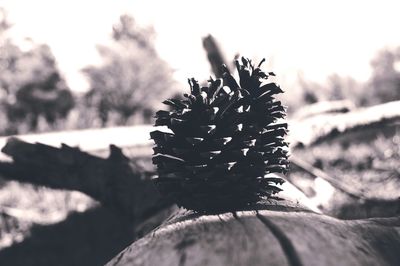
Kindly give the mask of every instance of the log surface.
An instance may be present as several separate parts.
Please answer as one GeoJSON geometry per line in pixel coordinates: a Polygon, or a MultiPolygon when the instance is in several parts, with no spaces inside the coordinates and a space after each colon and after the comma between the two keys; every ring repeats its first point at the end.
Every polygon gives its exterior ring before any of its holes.
{"type": "MultiPolygon", "coordinates": [[[[108,266],[117,265],[267,265],[396,265],[400,262],[400,217],[343,221],[299,208],[276,211],[266,210],[271,207],[265,201],[264,210],[246,211],[216,215],[207,215],[201,216],[182,210],[171,219],[143,238],[134,243],[123,251],[107,264],[108,266]]],[[[280,203],[282,207],[286,203],[280,203]]]]}

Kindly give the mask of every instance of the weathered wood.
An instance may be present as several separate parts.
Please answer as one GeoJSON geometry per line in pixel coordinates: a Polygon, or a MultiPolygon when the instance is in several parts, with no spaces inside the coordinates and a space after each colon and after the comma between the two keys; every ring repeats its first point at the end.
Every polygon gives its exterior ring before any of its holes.
{"type": "MultiPolygon", "coordinates": [[[[30,143],[40,143],[55,147],[60,146],[62,142],[66,145],[73,147],[78,147],[82,150],[95,155],[108,151],[111,144],[120,147],[126,148],[147,146],[151,145],[152,142],[149,137],[149,133],[154,129],[152,125],[138,125],[134,126],[126,126],[107,128],[76,130],[72,130],[34,134],[21,135],[15,136],[21,140],[30,143]]],[[[4,137],[0,137],[0,148],[5,146],[10,136],[6,136],[4,137]]],[[[7,158],[4,154],[0,153],[0,160],[6,160],[7,158]]]]}
{"type": "Polygon", "coordinates": [[[294,117],[296,120],[308,118],[317,115],[325,114],[342,113],[346,113],[355,110],[356,107],[355,107],[354,103],[348,100],[339,100],[335,101],[320,101],[313,104],[307,105],[301,108],[294,113],[294,117]]]}
{"type": "Polygon", "coordinates": [[[53,147],[39,143],[31,144],[12,138],[1,151],[12,157],[13,162],[0,162],[0,173],[4,178],[41,185],[53,188],[75,190],[81,191],[99,201],[106,206],[123,214],[131,220],[142,221],[168,206],[173,204],[167,199],[162,199],[152,182],[142,171],[140,167],[127,158],[118,147],[111,145],[109,158],[104,159],[65,145],[60,148],[53,147]]]}
{"type": "MultiPolygon", "coordinates": [[[[321,207],[324,213],[342,219],[358,219],[376,217],[391,217],[400,215],[400,191],[396,190],[385,190],[385,187],[379,188],[377,186],[376,190],[385,191],[385,197],[371,196],[366,187],[377,184],[372,183],[367,180],[364,184],[357,184],[357,186],[343,178],[334,177],[304,161],[297,156],[291,156],[291,164],[307,173],[314,179],[316,178],[323,179],[326,184],[324,188],[315,188],[315,195],[308,194],[309,199],[316,205],[321,207]],[[331,194],[330,197],[326,194],[331,194]],[[328,193],[326,186],[328,186],[328,193]],[[327,195],[329,198],[327,201],[327,195]]],[[[294,176],[296,176],[296,170],[289,175],[288,179],[292,181],[294,176]]],[[[382,181],[378,184],[382,185],[382,181]]]]}
{"type": "Polygon", "coordinates": [[[301,145],[307,146],[340,136],[343,138],[355,133],[360,132],[365,135],[366,132],[373,130],[381,132],[383,128],[388,127],[400,121],[400,101],[395,101],[370,107],[357,109],[351,112],[335,114],[324,114],[313,116],[307,119],[290,121],[290,142],[293,147],[301,145]]]}
{"type": "MultiPolygon", "coordinates": [[[[107,264],[109,266],[124,265],[272,265],[398,265],[400,257],[400,217],[359,220],[343,221],[319,214],[302,210],[270,211],[266,202],[263,210],[200,216],[192,213],[182,211],[169,221],[143,238],[137,241],[123,251],[107,264]]],[[[281,206],[286,206],[281,201],[281,206]]]]}
{"type": "Polygon", "coordinates": [[[320,169],[314,167],[310,164],[295,156],[292,156],[291,161],[291,163],[305,171],[306,171],[312,175],[312,176],[321,178],[328,182],[334,187],[344,193],[353,198],[361,199],[365,200],[366,198],[361,192],[357,191],[356,191],[351,187],[345,183],[342,183],[338,180],[330,176],[320,169]]]}

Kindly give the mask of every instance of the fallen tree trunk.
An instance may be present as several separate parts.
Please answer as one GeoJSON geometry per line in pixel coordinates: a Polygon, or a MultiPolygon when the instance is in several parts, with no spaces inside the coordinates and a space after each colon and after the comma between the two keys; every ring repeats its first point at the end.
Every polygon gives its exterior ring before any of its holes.
{"type": "Polygon", "coordinates": [[[339,100],[335,101],[321,101],[308,105],[305,106],[301,108],[294,113],[294,117],[296,120],[305,119],[309,118],[313,116],[324,114],[346,113],[355,110],[356,107],[355,107],[354,103],[348,100],[339,100]]]}
{"type": "Polygon", "coordinates": [[[400,120],[400,101],[394,101],[370,107],[357,109],[351,112],[335,114],[326,114],[316,115],[306,119],[300,120],[294,120],[290,121],[290,142],[292,147],[301,146],[307,146],[338,137],[344,138],[348,138],[350,134],[358,133],[359,132],[364,135],[370,131],[374,130],[381,132],[386,127],[398,124],[400,120]]]}
{"type": "MultiPolygon", "coordinates": [[[[130,126],[94,129],[74,130],[22,135],[15,136],[19,139],[28,143],[40,143],[55,147],[60,146],[62,142],[66,145],[73,147],[77,147],[86,152],[97,155],[108,151],[110,145],[112,144],[116,146],[125,148],[149,146],[152,142],[149,137],[150,132],[154,129],[152,125],[137,125],[135,126],[130,126]]],[[[0,148],[4,147],[10,138],[11,137],[0,137],[0,148]]],[[[0,152],[0,160],[5,160],[9,159],[0,152]]]]}
{"type": "Polygon", "coordinates": [[[271,203],[266,201],[256,208],[250,210],[218,215],[206,215],[202,216],[189,212],[182,211],[148,235],[134,243],[123,251],[107,264],[108,266],[143,265],[288,265],[398,265],[400,258],[400,217],[345,221],[339,220],[309,211],[299,206],[295,208],[286,208],[286,202],[279,202],[280,211],[271,211],[271,203]]]}
{"type": "Polygon", "coordinates": [[[0,162],[0,173],[4,178],[46,186],[52,188],[74,190],[80,191],[99,201],[104,205],[123,214],[133,221],[141,221],[152,216],[166,207],[173,204],[167,199],[162,199],[149,177],[136,165],[125,156],[119,148],[113,145],[110,146],[110,154],[108,158],[101,158],[63,144],[61,149],[38,143],[31,144],[12,138],[2,150],[6,154],[12,157],[13,162],[0,162]]]}

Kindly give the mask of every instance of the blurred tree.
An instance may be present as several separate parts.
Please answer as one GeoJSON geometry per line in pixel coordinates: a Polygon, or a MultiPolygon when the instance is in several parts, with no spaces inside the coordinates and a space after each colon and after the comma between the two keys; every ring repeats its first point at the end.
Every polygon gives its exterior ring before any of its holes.
{"type": "Polygon", "coordinates": [[[138,26],[135,21],[134,18],[128,15],[122,15],[119,22],[113,26],[112,38],[116,41],[127,41],[128,43],[133,41],[137,43],[139,47],[155,52],[154,45],[153,45],[155,34],[153,27],[143,28],[138,26]]]}
{"type": "Polygon", "coordinates": [[[103,60],[102,66],[89,66],[82,70],[88,76],[91,88],[89,92],[85,95],[89,107],[95,107],[101,120],[103,125],[123,125],[130,122],[128,120],[134,117],[142,119],[142,122],[149,122],[154,111],[159,108],[159,103],[166,97],[173,95],[173,90],[172,71],[169,67],[157,54],[154,47],[154,30],[150,28],[142,28],[138,26],[133,18],[127,15],[122,15],[118,23],[113,27],[113,43],[109,46],[98,46],[98,50],[103,60]]]}
{"type": "Polygon", "coordinates": [[[372,69],[372,74],[370,79],[367,85],[367,89],[370,91],[370,95],[371,99],[365,99],[372,103],[378,103],[391,101],[396,100],[400,100],[400,71],[399,67],[400,61],[400,47],[396,48],[387,48],[379,51],[371,63],[372,69]]]}
{"type": "Polygon", "coordinates": [[[18,70],[12,73],[14,75],[18,74],[14,79],[14,83],[8,87],[16,86],[16,91],[10,90],[9,91],[15,99],[7,102],[7,116],[11,122],[23,122],[28,124],[30,130],[36,130],[38,125],[38,120],[42,115],[49,124],[53,124],[57,119],[66,117],[74,105],[74,100],[71,92],[64,81],[61,77],[50,49],[47,45],[35,45],[31,50],[22,54],[18,59],[18,70]]]}
{"type": "Polygon", "coordinates": [[[360,83],[349,77],[339,76],[338,74],[334,74],[328,77],[327,84],[325,87],[325,93],[328,97],[329,100],[348,99],[357,105],[366,106],[397,100],[400,100],[400,70],[398,66],[400,62],[400,46],[399,48],[391,49],[387,48],[379,51],[371,62],[372,72],[368,82],[360,83]]]}
{"type": "Polygon", "coordinates": [[[0,51],[0,84],[1,96],[0,103],[3,115],[5,115],[8,122],[6,126],[2,128],[3,134],[14,134],[37,129],[39,118],[43,117],[49,124],[53,124],[57,119],[66,117],[68,113],[74,105],[74,100],[72,94],[58,71],[55,59],[50,49],[47,45],[38,45],[31,42],[31,48],[27,51],[22,51],[7,37],[6,32],[9,29],[10,25],[7,21],[6,13],[2,10],[2,22],[0,22],[0,38],[1,42],[0,51]],[[26,130],[21,129],[25,126],[26,130]]]}
{"type": "Polygon", "coordinates": [[[357,105],[363,105],[363,98],[365,94],[365,84],[357,81],[353,78],[348,76],[341,76],[337,74],[333,74],[328,77],[327,83],[327,90],[328,100],[342,100],[346,99],[352,102],[357,105]]]}
{"type": "MultiPolygon", "coordinates": [[[[372,72],[368,82],[359,82],[352,78],[335,74],[329,76],[325,84],[318,83],[307,80],[301,75],[299,75],[298,82],[302,92],[304,104],[308,104],[322,100],[335,100],[346,99],[351,101],[355,104],[361,106],[368,106],[391,101],[400,100],[400,47],[395,48],[386,48],[379,51],[371,62],[372,72]]],[[[290,102],[291,109],[295,109],[299,106],[297,98],[296,101],[290,102]]]]}

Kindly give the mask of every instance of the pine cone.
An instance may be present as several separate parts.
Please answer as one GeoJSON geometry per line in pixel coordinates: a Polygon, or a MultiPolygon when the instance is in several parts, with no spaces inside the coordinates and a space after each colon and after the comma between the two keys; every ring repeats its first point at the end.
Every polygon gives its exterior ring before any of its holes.
{"type": "Polygon", "coordinates": [[[287,132],[287,124],[278,121],[285,117],[285,109],[273,95],[284,92],[274,83],[265,82],[273,73],[265,73],[259,68],[263,61],[255,68],[247,58],[236,61],[240,79],[239,85],[224,65],[223,79],[209,79],[209,87],[200,87],[195,79],[189,79],[191,94],[184,94],[185,100],[170,99],[163,102],[172,107],[172,111],[157,111],[155,126],[167,126],[173,133],[153,131],[150,136],[155,142],[153,161],[157,166],[158,176],[155,181],[161,193],[175,199],[177,205],[202,213],[215,213],[238,210],[281,191],[276,185],[284,182],[282,178],[268,177],[269,173],[286,173],[288,169],[287,143],[283,140],[287,132]]]}

